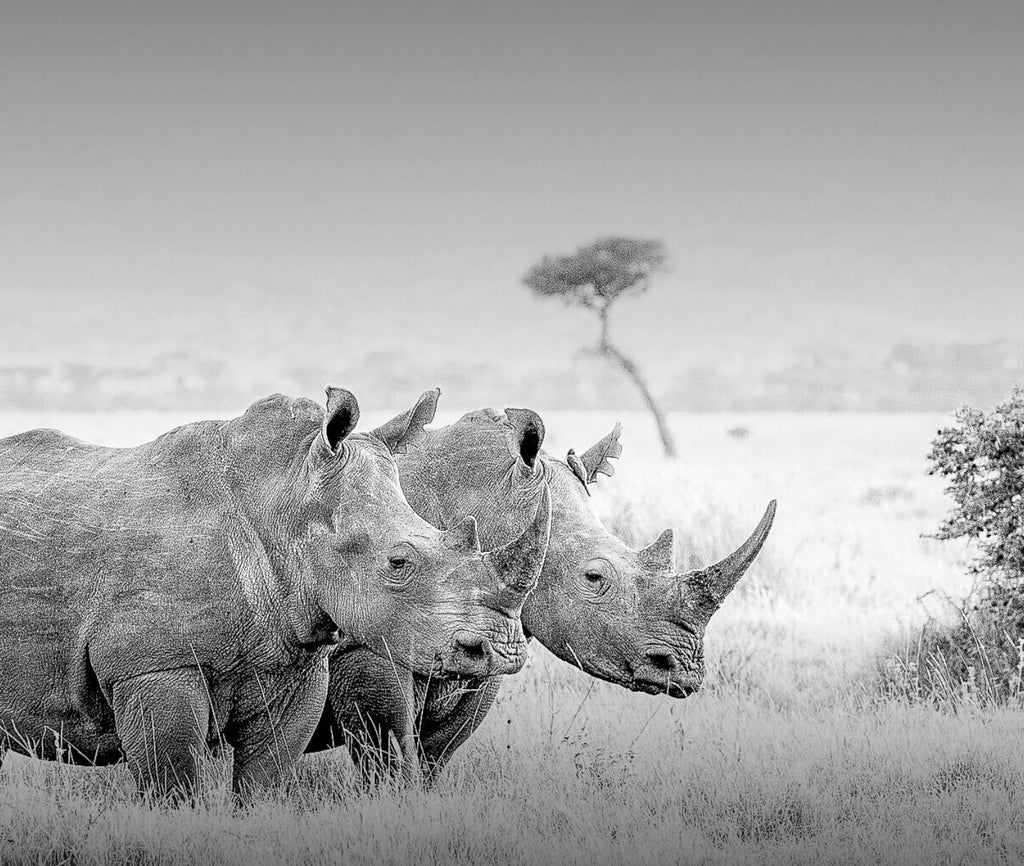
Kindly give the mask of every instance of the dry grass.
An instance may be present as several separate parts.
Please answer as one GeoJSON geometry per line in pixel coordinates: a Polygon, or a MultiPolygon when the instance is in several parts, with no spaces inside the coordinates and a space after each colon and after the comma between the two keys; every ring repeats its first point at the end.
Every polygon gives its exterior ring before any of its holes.
{"type": "MultiPolygon", "coordinates": [[[[511,679],[477,736],[458,753],[437,791],[356,791],[347,759],[336,753],[305,762],[294,790],[236,813],[228,809],[222,767],[211,766],[203,801],[193,808],[141,803],[122,772],[86,771],[9,760],[0,778],[0,859],[5,863],[384,863],[811,863],[1019,863],[1024,849],[1024,766],[1020,711],[988,706],[960,688],[943,711],[915,702],[907,692],[880,692],[875,677],[879,648],[894,641],[911,648],[928,613],[944,613],[933,590],[956,597],[967,590],[961,548],[925,539],[946,509],[940,482],[924,475],[927,445],[943,418],[918,416],[678,416],[674,422],[685,455],[671,468],[658,461],[646,419],[627,418],[620,472],[599,484],[594,501],[611,527],[628,538],[647,542],[670,522],[678,529],[680,562],[701,562],[729,551],[753,527],[769,497],[780,500],[776,527],[754,571],[713,621],[708,634],[708,688],[686,702],[632,694],[589,679],[539,649],[521,676],[511,679]],[[739,426],[750,428],[746,438],[727,435],[739,426]]],[[[586,447],[610,429],[613,418],[546,413],[550,452],[586,447]]],[[[129,443],[171,425],[152,417],[110,423],[110,419],[60,419],[58,424],[83,437],[129,443]]]]}

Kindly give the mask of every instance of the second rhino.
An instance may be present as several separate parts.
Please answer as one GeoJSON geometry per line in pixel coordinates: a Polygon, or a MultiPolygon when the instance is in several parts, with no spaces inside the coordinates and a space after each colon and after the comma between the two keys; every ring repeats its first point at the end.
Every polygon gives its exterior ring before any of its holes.
{"type": "MultiPolygon", "coordinates": [[[[545,429],[539,415],[527,409],[507,409],[503,415],[489,409],[468,413],[453,424],[434,430],[423,429],[434,419],[439,390],[426,391],[408,415],[408,448],[397,457],[402,487],[415,511],[441,529],[475,514],[483,548],[493,548],[515,537],[549,495],[551,504],[550,540],[537,587],[523,606],[524,631],[562,659],[592,675],[632,690],[684,698],[699,688],[704,676],[703,637],[707,622],[756,557],[769,533],[776,508],[773,500],[754,532],[734,553],[707,568],[680,574],[675,573],[672,530],[666,530],[651,546],[635,550],[607,531],[591,508],[589,488],[600,474],[612,475],[610,459],[620,455],[619,427],[581,455],[569,452],[563,461],[541,451],[545,429]]],[[[430,783],[481,722],[497,696],[501,677],[460,678],[442,682],[418,675],[400,683],[373,654],[361,649],[341,649],[331,656],[329,692],[324,714],[307,750],[312,752],[344,743],[367,782],[400,772],[410,779],[422,773],[430,783]]]]}

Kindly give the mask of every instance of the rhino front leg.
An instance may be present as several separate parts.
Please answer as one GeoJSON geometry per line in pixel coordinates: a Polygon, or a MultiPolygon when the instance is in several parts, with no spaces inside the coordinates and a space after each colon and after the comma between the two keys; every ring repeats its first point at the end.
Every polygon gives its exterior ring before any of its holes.
{"type": "Polygon", "coordinates": [[[441,772],[456,751],[475,732],[494,703],[500,687],[501,677],[492,677],[483,681],[478,687],[468,688],[451,711],[441,716],[424,719],[420,737],[420,746],[425,784],[430,787],[436,782],[441,772]]]}
{"type": "Polygon", "coordinates": [[[331,659],[329,702],[333,732],[344,744],[366,788],[371,789],[380,782],[400,780],[410,783],[421,780],[416,734],[416,694],[415,677],[409,669],[394,665],[360,647],[335,656],[331,659]]]}
{"type": "Polygon", "coordinates": [[[389,721],[389,731],[390,751],[397,756],[397,770],[403,783],[407,785],[419,784],[424,780],[419,758],[419,746],[415,722],[416,708],[416,691],[415,676],[410,669],[403,669],[394,672],[395,680],[401,700],[400,705],[395,708],[389,721]]]}
{"type": "Polygon", "coordinates": [[[327,693],[327,673],[324,667],[297,683],[288,683],[285,694],[276,698],[265,695],[265,686],[261,687],[264,698],[261,710],[240,724],[234,725],[229,740],[234,749],[232,788],[237,798],[246,801],[281,784],[291,777],[296,764],[303,754],[321,717],[327,693]]]}
{"type": "Polygon", "coordinates": [[[401,751],[397,739],[387,725],[368,715],[364,715],[358,723],[346,725],[342,732],[342,741],[359,775],[364,789],[370,791],[380,783],[397,778],[401,770],[401,751]]]}
{"type": "Polygon", "coordinates": [[[202,672],[194,667],[143,674],[114,684],[112,696],[115,726],[130,768],[140,787],[164,796],[194,796],[200,757],[205,752],[211,714],[207,688],[202,672]]]}

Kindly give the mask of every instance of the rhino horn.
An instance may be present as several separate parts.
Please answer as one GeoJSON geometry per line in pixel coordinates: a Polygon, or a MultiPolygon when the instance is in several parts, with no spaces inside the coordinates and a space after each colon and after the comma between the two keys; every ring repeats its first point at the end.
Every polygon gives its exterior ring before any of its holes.
{"type": "Polygon", "coordinates": [[[586,483],[596,482],[598,473],[608,476],[614,475],[614,468],[608,460],[612,458],[617,458],[621,455],[622,449],[619,439],[621,432],[621,423],[616,423],[613,431],[604,437],[580,456],[580,461],[586,471],[586,483]]]}
{"type": "Polygon", "coordinates": [[[646,570],[656,573],[671,573],[674,569],[674,531],[670,528],[664,531],[652,544],[638,551],[637,555],[639,562],[646,570]]]}
{"type": "Polygon", "coordinates": [[[696,612],[704,624],[718,610],[725,598],[750,566],[760,551],[771,529],[776,509],[776,500],[771,500],[761,520],[751,535],[740,547],[720,561],[704,569],[692,571],[680,576],[682,581],[681,594],[684,605],[688,610],[696,612]]]}
{"type": "Polygon", "coordinates": [[[550,532],[550,495],[545,484],[542,500],[531,523],[517,539],[503,546],[485,553],[485,559],[505,586],[519,593],[526,593],[533,589],[540,575],[547,550],[550,532]]]}
{"type": "Polygon", "coordinates": [[[407,446],[416,442],[425,435],[425,426],[433,421],[440,393],[440,387],[423,392],[413,407],[372,431],[373,435],[384,442],[392,454],[404,453],[407,446]]]}
{"type": "Polygon", "coordinates": [[[442,543],[451,550],[461,553],[472,554],[477,554],[481,552],[477,523],[474,517],[468,516],[451,528],[446,530],[442,534],[442,543]]]}

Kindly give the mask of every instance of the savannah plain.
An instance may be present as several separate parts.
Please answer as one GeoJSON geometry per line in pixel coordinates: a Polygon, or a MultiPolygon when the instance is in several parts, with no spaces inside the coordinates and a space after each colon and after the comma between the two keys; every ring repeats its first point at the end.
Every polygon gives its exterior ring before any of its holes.
{"type": "MultiPolygon", "coordinates": [[[[971,683],[954,684],[940,707],[917,698],[914,677],[919,634],[927,618],[956,616],[952,604],[970,590],[965,546],[928,538],[949,506],[940,480],[927,475],[926,453],[937,429],[952,420],[944,415],[815,414],[673,415],[682,457],[669,464],[661,458],[651,422],[642,414],[544,412],[549,453],[586,449],[622,418],[624,450],[614,478],[601,478],[591,501],[608,527],[631,543],[648,543],[668,524],[676,529],[678,564],[688,568],[722,556],[744,539],[771,497],[780,501],[775,527],[760,558],[708,627],[706,687],[687,701],[633,694],[581,674],[535,645],[524,672],[506,680],[498,704],[433,789],[361,791],[342,751],[305,759],[290,790],[238,811],[229,806],[224,766],[211,759],[199,803],[183,806],[141,801],[124,769],[63,767],[11,756],[0,772],[0,862],[15,863],[419,864],[769,863],[1017,863],[1024,854],[1024,769],[1020,710],[988,706],[971,683]]],[[[26,412],[0,415],[0,434],[51,425],[91,441],[117,445],[139,443],[191,418],[186,413],[51,414],[26,412]]],[[[364,429],[388,417],[367,410],[364,429]]],[[[457,413],[441,411],[436,423],[452,421],[457,413]]]]}

